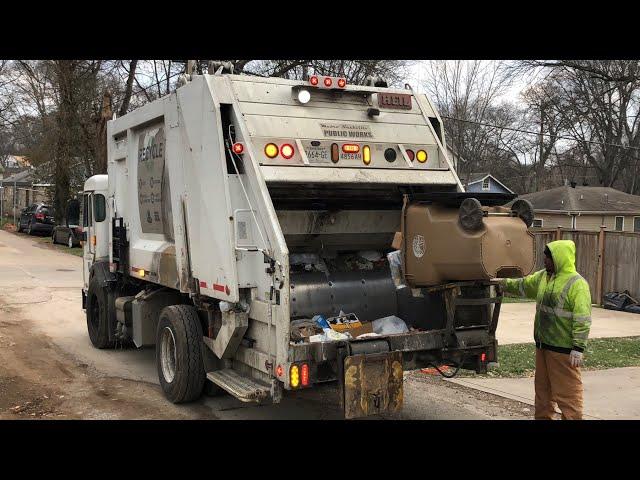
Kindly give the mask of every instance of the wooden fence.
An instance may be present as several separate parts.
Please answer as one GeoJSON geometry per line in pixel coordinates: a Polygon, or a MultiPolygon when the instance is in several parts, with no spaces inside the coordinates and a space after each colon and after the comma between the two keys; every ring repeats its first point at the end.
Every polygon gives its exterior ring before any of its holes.
{"type": "Polygon", "coordinates": [[[542,230],[533,232],[536,240],[536,270],[543,269],[543,251],[546,244],[552,241],[562,239],[573,240],[576,245],[576,267],[578,271],[589,283],[593,302],[601,305],[603,293],[628,290],[633,297],[640,300],[640,233],[606,231],[602,226],[599,232],[572,230],[559,228],[554,230],[542,230]]]}

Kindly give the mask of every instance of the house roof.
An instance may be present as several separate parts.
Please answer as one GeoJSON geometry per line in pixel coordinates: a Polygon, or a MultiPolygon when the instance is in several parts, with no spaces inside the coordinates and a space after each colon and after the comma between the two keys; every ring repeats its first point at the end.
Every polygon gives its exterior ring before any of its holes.
{"type": "Polygon", "coordinates": [[[563,186],[543,191],[522,195],[518,198],[528,199],[536,211],[580,212],[640,212],[640,196],[633,195],[608,187],[577,186],[574,188],[570,186],[563,186]]]}
{"type": "Polygon", "coordinates": [[[485,172],[481,173],[471,173],[468,178],[461,178],[461,184],[466,185],[477,183],[483,181],[485,178],[490,177],[496,182],[504,188],[511,193],[514,193],[510,188],[505,185],[494,176],[491,173],[485,172]]]}
{"type": "Polygon", "coordinates": [[[32,171],[28,169],[19,172],[14,174],[1,180],[0,179],[0,183],[5,186],[12,186],[14,183],[23,185],[32,183],[32,171]]]}

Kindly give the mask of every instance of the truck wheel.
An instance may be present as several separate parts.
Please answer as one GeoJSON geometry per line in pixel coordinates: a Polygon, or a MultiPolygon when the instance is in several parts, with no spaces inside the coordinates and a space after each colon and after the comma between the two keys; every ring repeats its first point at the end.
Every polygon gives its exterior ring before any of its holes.
{"type": "Polygon", "coordinates": [[[102,286],[103,281],[102,277],[97,270],[90,281],[87,294],[86,314],[89,337],[93,345],[100,349],[113,348],[113,342],[109,340],[109,336],[108,332],[109,326],[109,311],[108,294],[105,287],[102,286]]]}
{"type": "Polygon", "coordinates": [[[187,305],[174,305],[162,309],[156,332],[156,362],[160,384],[166,397],[173,403],[181,403],[196,400],[202,394],[206,377],[202,358],[203,334],[201,324],[195,308],[187,305]]]}

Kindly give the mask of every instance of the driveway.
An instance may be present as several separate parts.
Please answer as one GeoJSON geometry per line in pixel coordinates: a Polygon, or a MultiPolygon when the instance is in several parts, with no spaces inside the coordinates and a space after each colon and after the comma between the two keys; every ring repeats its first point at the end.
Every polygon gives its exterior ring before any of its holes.
{"type": "MultiPolygon", "coordinates": [[[[535,313],[535,302],[507,303],[501,306],[500,316],[497,331],[497,337],[499,344],[526,343],[533,342],[533,325],[535,313]]],[[[590,332],[590,338],[620,337],[631,336],[640,336],[640,314],[615,311],[592,307],[592,324],[590,332]]]]}

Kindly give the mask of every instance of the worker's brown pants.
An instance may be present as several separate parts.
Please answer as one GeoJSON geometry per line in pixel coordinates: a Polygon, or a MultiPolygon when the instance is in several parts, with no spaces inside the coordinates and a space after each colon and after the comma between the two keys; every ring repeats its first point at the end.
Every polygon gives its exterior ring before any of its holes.
{"type": "Polygon", "coordinates": [[[535,419],[553,419],[555,412],[553,403],[556,402],[562,414],[562,419],[577,420],[582,419],[583,401],[583,388],[580,369],[571,366],[569,355],[548,350],[536,348],[535,391],[535,419]]]}

